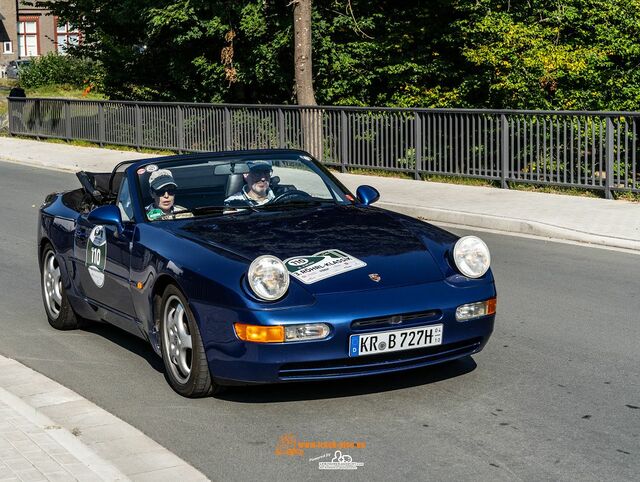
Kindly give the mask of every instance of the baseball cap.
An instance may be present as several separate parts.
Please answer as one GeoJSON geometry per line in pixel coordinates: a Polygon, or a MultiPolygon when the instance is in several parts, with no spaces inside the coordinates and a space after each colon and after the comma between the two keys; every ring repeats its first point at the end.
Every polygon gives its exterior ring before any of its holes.
{"type": "Polygon", "coordinates": [[[255,170],[272,170],[272,162],[267,160],[250,160],[252,161],[247,161],[246,163],[250,171],[255,170]]]}
{"type": "Polygon", "coordinates": [[[152,190],[158,190],[169,185],[177,186],[172,174],[168,169],[159,169],[161,170],[154,171],[149,178],[149,185],[152,190]]]}

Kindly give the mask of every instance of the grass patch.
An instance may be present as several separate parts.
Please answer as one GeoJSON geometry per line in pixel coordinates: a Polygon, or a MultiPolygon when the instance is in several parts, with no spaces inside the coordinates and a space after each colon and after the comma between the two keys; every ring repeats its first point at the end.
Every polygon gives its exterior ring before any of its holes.
{"type": "Polygon", "coordinates": [[[13,79],[4,78],[0,78],[0,87],[3,87],[9,89],[13,87],[17,86],[17,81],[13,79]]]}
{"type": "Polygon", "coordinates": [[[604,198],[604,191],[584,189],[580,188],[556,186],[526,184],[522,184],[509,182],[508,185],[510,189],[521,191],[536,192],[567,195],[594,198],[604,198]]]}
{"type": "Polygon", "coordinates": [[[62,84],[64,85],[48,85],[29,89],[25,89],[27,97],[34,97],[53,98],[57,97],[62,98],[78,99],[97,100],[106,100],[106,95],[96,91],[91,91],[85,94],[85,90],[81,88],[62,84]]]}
{"type": "Polygon", "coordinates": [[[500,187],[500,182],[477,178],[467,178],[459,176],[431,175],[423,175],[422,180],[426,181],[446,183],[453,184],[474,186],[489,187],[500,187]]]}
{"type": "Polygon", "coordinates": [[[367,175],[381,177],[388,177],[406,179],[414,179],[413,174],[402,172],[389,171],[374,169],[352,168],[348,168],[346,172],[350,174],[363,175],[367,175]]]}
{"type": "Polygon", "coordinates": [[[613,198],[617,200],[622,200],[632,202],[640,202],[640,193],[635,193],[627,191],[623,191],[617,192],[613,191],[613,198]]]}

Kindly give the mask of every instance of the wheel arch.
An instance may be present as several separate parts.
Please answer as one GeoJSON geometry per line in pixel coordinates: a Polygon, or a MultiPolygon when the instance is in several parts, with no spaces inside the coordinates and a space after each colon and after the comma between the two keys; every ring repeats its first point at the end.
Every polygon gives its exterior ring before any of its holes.
{"type": "Polygon", "coordinates": [[[49,238],[45,236],[44,236],[39,240],[38,249],[38,253],[39,267],[42,268],[42,261],[43,255],[47,246],[49,246],[55,251],[53,244],[49,238]]]}

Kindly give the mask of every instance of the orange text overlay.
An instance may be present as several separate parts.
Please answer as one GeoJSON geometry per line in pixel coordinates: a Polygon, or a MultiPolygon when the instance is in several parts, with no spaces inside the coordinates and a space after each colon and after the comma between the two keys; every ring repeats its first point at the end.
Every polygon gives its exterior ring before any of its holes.
{"type": "Polygon", "coordinates": [[[275,455],[304,456],[304,449],[361,449],[366,448],[366,442],[362,441],[301,441],[297,439],[296,435],[292,434],[284,434],[279,439],[275,451],[275,455]]]}

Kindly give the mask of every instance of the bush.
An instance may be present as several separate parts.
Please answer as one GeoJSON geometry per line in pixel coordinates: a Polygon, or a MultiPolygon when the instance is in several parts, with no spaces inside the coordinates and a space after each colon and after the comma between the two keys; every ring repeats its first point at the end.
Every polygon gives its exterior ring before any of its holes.
{"type": "Polygon", "coordinates": [[[44,56],[34,59],[33,63],[20,71],[20,83],[23,88],[35,88],[50,85],[60,85],[64,84],[80,88],[91,87],[91,89],[100,89],[104,75],[103,70],[100,64],[91,60],[74,57],[67,55],[59,55],[51,53],[44,56]]]}

